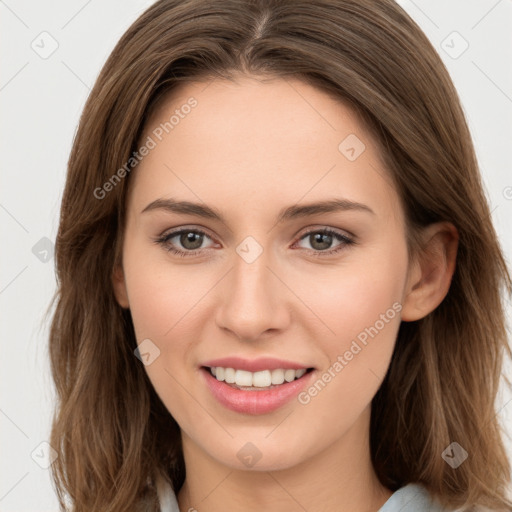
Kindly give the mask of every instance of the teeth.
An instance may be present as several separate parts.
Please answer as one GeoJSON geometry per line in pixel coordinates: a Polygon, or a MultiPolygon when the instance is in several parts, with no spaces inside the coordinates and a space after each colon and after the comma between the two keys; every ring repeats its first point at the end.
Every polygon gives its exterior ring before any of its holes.
{"type": "Polygon", "coordinates": [[[284,377],[287,382],[290,382],[294,380],[295,378],[295,371],[292,369],[287,369],[284,373],[284,377]]]}
{"type": "Polygon", "coordinates": [[[235,383],[236,378],[235,375],[236,371],[232,368],[226,368],[224,372],[224,379],[226,383],[235,383]]]}
{"type": "Polygon", "coordinates": [[[266,370],[255,372],[251,372],[243,370],[235,370],[234,368],[210,367],[211,374],[219,381],[224,381],[229,384],[234,384],[241,387],[257,387],[261,388],[268,387],[272,385],[279,385],[285,382],[290,382],[301,377],[306,373],[306,369],[284,369],[266,370]]]}
{"type": "Polygon", "coordinates": [[[256,372],[252,374],[251,373],[252,382],[252,386],[255,387],[267,387],[271,385],[271,373],[268,369],[263,371],[256,372]]]}
{"type": "Polygon", "coordinates": [[[285,371],[286,370],[278,369],[274,369],[276,370],[272,370],[271,381],[272,385],[279,385],[283,383],[285,379],[284,377],[285,371]]]}
{"type": "Polygon", "coordinates": [[[236,370],[235,377],[235,383],[239,386],[246,386],[248,387],[253,385],[253,374],[250,372],[242,370],[236,370]]]}

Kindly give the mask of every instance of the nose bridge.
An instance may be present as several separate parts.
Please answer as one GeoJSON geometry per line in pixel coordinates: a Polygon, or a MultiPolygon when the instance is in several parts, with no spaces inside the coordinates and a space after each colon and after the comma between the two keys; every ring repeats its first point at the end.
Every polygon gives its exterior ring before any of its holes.
{"type": "Polygon", "coordinates": [[[265,253],[260,255],[253,261],[248,261],[239,255],[234,258],[234,267],[232,273],[232,285],[234,290],[234,294],[240,301],[251,300],[260,300],[266,296],[267,300],[264,302],[268,304],[268,297],[272,285],[269,278],[272,274],[269,269],[269,256],[265,250],[265,253]]]}
{"type": "Polygon", "coordinates": [[[246,339],[255,339],[269,329],[282,329],[288,320],[285,305],[286,298],[283,293],[283,286],[268,267],[271,266],[271,255],[270,250],[266,250],[253,239],[242,242],[236,249],[233,259],[233,267],[226,280],[219,307],[218,322],[219,326],[231,330],[239,337],[246,339]]]}

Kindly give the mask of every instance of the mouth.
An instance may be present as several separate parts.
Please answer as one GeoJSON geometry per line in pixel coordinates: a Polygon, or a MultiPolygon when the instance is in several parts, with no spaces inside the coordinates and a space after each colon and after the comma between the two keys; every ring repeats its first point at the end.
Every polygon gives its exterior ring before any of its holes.
{"type": "Polygon", "coordinates": [[[288,403],[313,381],[315,373],[315,368],[305,368],[295,364],[296,368],[267,368],[254,371],[228,366],[205,366],[200,366],[200,372],[208,389],[219,404],[232,411],[245,414],[258,415],[270,413],[278,409],[288,403]]]}
{"type": "Polygon", "coordinates": [[[220,382],[223,382],[234,389],[249,391],[260,391],[273,389],[301,378],[307,373],[313,371],[313,368],[300,368],[296,369],[284,368],[268,369],[255,372],[228,367],[214,366],[211,367],[203,366],[202,369],[207,371],[220,382]]]}

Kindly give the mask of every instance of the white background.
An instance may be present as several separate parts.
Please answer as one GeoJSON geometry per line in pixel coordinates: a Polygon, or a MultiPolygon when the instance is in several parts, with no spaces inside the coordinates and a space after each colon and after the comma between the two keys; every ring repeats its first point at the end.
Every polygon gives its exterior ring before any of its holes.
{"type": "MultiPolygon", "coordinates": [[[[55,289],[54,262],[50,251],[44,259],[45,237],[54,242],[57,231],[59,210],[69,151],[84,102],[105,60],[124,31],[152,2],[147,0],[56,0],[41,2],[33,0],[0,0],[0,40],[2,56],[0,79],[0,103],[2,118],[0,138],[2,181],[0,192],[0,223],[3,239],[0,272],[1,343],[0,372],[0,436],[2,448],[0,460],[0,512],[57,510],[57,503],[47,469],[41,468],[34,459],[44,463],[49,454],[48,446],[39,444],[48,439],[53,399],[47,352],[48,325],[43,323],[43,314],[55,289]],[[53,44],[59,47],[44,60],[30,45],[35,45],[40,53],[51,49],[53,44]]],[[[444,60],[459,92],[474,139],[494,222],[508,260],[512,261],[512,177],[509,152],[512,141],[512,0],[400,0],[401,4],[424,30],[444,60]],[[464,40],[470,45],[465,52],[453,59],[464,47],[464,40]]],[[[497,403],[498,415],[508,432],[512,435],[512,394],[504,388],[497,403]]],[[[512,456],[512,443],[507,439],[507,448],[512,456]]],[[[509,365],[506,374],[512,375],[509,365]]]]}

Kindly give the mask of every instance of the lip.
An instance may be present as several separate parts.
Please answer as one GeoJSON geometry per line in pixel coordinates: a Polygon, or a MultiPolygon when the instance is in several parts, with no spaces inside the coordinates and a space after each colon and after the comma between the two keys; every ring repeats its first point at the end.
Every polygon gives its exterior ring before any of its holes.
{"type": "Polygon", "coordinates": [[[249,371],[254,373],[258,371],[280,369],[307,369],[312,366],[305,366],[296,362],[267,357],[250,360],[238,357],[226,357],[205,362],[200,366],[216,367],[231,368],[249,371]]]}
{"type": "MultiPolygon", "coordinates": [[[[222,381],[219,381],[213,376],[208,368],[202,367],[200,372],[207,386],[215,399],[222,405],[228,409],[240,413],[254,415],[258,415],[270,413],[280,408],[297,396],[305,387],[309,386],[315,374],[315,370],[306,373],[301,377],[291,382],[286,382],[271,389],[259,391],[248,391],[234,388],[222,381]]],[[[296,369],[305,368],[299,365],[296,369]]],[[[278,366],[275,368],[283,368],[282,366],[278,366]]],[[[267,365],[266,369],[270,369],[267,365]]]]}

